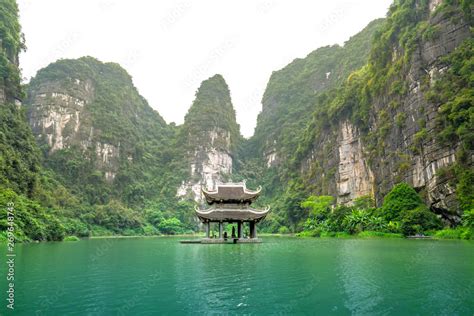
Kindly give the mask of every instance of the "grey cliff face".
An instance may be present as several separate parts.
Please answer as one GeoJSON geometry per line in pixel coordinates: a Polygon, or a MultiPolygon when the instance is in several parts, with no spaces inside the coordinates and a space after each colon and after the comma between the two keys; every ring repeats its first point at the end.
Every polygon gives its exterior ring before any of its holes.
{"type": "Polygon", "coordinates": [[[92,81],[71,78],[66,86],[64,82],[54,81],[44,82],[29,93],[29,102],[28,120],[34,134],[40,144],[46,144],[48,148],[48,156],[58,151],[70,148],[74,146],[80,149],[85,158],[93,156],[96,167],[104,172],[105,179],[109,182],[113,181],[119,168],[120,144],[111,144],[100,141],[95,137],[96,130],[92,124],[91,115],[87,106],[95,99],[95,90],[92,81]]]}
{"type": "MultiPolygon", "coordinates": [[[[437,31],[437,36],[430,40],[422,39],[408,63],[406,74],[402,80],[408,86],[407,93],[401,96],[383,94],[373,100],[371,108],[372,112],[368,124],[368,133],[389,127],[383,139],[383,145],[371,152],[369,138],[345,118],[325,131],[313,141],[312,150],[300,166],[301,175],[306,179],[315,194],[326,194],[337,196],[337,203],[350,204],[355,198],[366,195],[374,196],[378,205],[382,204],[383,198],[395,184],[403,181],[408,183],[421,193],[432,210],[443,215],[444,219],[453,222],[461,220],[455,196],[455,189],[451,184],[449,175],[439,176],[438,170],[451,165],[456,161],[455,153],[459,144],[442,145],[436,139],[436,121],[440,105],[430,103],[425,96],[426,91],[446,69],[441,62],[441,58],[452,52],[465,40],[471,36],[469,24],[464,20],[461,13],[456,16],[444,17],[440,14],[432,15],[427,22],[437,31]]],[[[442,1],[432,0],[429,5],[431,14],[442,1]]],[[[267,163],[270,167],[273,156],[267,155],[267,163]]],[[[392,47],[395,53],[402,51],[401,47],[392,47]]]]}

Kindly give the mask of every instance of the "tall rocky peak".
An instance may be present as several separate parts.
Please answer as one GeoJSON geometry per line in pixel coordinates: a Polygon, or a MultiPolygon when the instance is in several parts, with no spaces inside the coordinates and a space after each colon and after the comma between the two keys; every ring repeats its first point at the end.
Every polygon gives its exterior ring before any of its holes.
{"type": "MultiPolygon", "coordinates": [[[[168,138],[168,128],[160,115],[149,106],[133,85],[132,80],[125,70],[115,63],[103,63],[91,57],[60,60],[39,71],[28,87],[28,121],[38,141],[42,145],[50,163],[61,173],[69,172],[64,159],[65,155],[80,157],[85,161],[90,161],[94,169],[99,171],[108,183],[113,182],[120,169],[143,159],[143,153],[146,147],[152,145],[158,146],[168,138]]],[[[75,177],[73,172],[69,177],[75,177]]]]}
{"type": "Polygon", "coordinates": [[[379,205],[384,195],[398,182],[407,182],[420,191],[433,211],[443,215],[446,220],[457,221],[461,210],[458,202],[470,194],[463,183],[472,177],[472,146],[462,140],[463,136],[459,129],[467,129],[463,122],[468,118],[458,112],[469,105],[458,96],[463,95],[462,86],[469,84],[462,72],[462,64],[472,51],[471,36],[472,21],[471,8],[458,1],[424,1],[405,0],[395,2],[391,7],[386,21],[374,39],[367,66],[352,74],[342,90],[333,92],[328,99],[319,103],[320,111],[315,114],[302,139],[298,152],[304,154],[294,159],[300,159],[300,172],[306,187],[317,193],[335,195],[340,203],[350,203],[360,195],[373,195],[379,205]],[[454,115],[460,119],[456,122],[450,119],[454,115]],[[451,140],[443,141],[447,137],[451,140]]]}
{"type": "Polygon", "coordinates": [[[342,85],[351,72],[361,67],[366,63],[370,48],[371,40],[374,34],[382,25],[384,19],[379,19],[370,23],[360,32],[348,40],[342,47],[338,45],[323,47],[312,52],[303,59],[296,59],[281,70],[273,72],[269,81],[262,100],[262,111],[259,115],[255,135],[251,138],[249,152],[264,158],[268,167],[278,165],[282,159],[286,160],[289,154],[296,150],[298,137],[302,132],[310,118],[318,96],[323,92],[342,85]]]}
{"type": "Polygon", "coordinates": [[[236,121],[235,111],[232,104],[229,89],[222,75],[216,75],[203,81],[196,94],[195,99],[186,116],[180,132],[179,140],[187,158],[189,175],[178,190],[178,196],[190,196],[196,200],[201,200],[201,187],[214,188],[217,182],[226,179],[232,174],[234,154],[242,138],[240,134],[240,128],[236,121]]]}

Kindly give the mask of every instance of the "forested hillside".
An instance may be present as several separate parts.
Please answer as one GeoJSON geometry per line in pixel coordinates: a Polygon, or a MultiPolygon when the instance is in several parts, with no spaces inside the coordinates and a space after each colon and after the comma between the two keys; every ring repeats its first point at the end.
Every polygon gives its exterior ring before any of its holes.
{"type": "MultiPolygon", "coordinates": [[[[92,57],[59,60],[40,70],[26,86],[21,87],[18,54],[25,46],[18,19],[18,8],[14,0],[0,0],[0,146],[0,204],[15,202],[17,213],[17,235],[20,240],[58,240],[67,235],[150,234],[174,234],[201,230],[192,207],[202,202],[201,187],[213,188],[218,181],[247,181],[252,189],[262,184],[263,192],[258,204],[271,206],[273,210],[261,226],[266,232],[345,231],[351,233],[368,229],[410,234],[459,225],[463,215],[472,214],[474,195],[473,150],[474,146],[472,4],[471,0],[400,0],[393,3],[385,19],[375,20],[344,44],[319,48],[272,74],[265,91],[254,136],[247,140],[241,136],[228,85],[220,74],[202,81],[182,125],[167,124],[139,93],[128,73],[119,64],[102,62],[92,57]]],[[[2,231],[6,228],[5,211],[3,206],[2,231]]]]}
{"type": "MultiPolygon", "coordinates": [[[[342,87],[326,90],[306,99],[302,103],[289,101],[283,109],[285,113],[300,111],[311,118],[301,131],[300,127],[303,114],[285,117],[285,122],[277,126],[291,126],[290,140],[296,140],[296,146],[286,150],[290,141],[275,137],[273,133],[257,129],[254,137],[262,139],[267,132],[272,136],[261,147],[270,149],[256,154],[258,158],[266,160],[267,167],[260,170],[261,174],[276,174],[266,186],[275,197],[272,201],[280,222],[284,219],[297,229],[309,215],[309,210],[300,204],[310,195],[330,195],[337,204],[350,205],[355,199],[367,196],[374,199],[377,206],[381,206],[385,195],[398,183],[405,182],[416,189],[430,209],[447,223],[456,224],[460,222],[462,213],[473,208],[472,129],[473,90],[472,85],[472,1],[421,1],[407,0],[394,2],[387,17],[373,37],[367,63],[341,81],[342,87]]],[[[271,106],[266,112],[265,103],[274,86],[275,74],[269,84],[263,100],[264,108],[258,123],[264,126],[264,116],[272,117],[271,106]]],[[[294,96],[291,86],[272,99],[272,104],[279,104],[294,96]]],[[[282,71],[285,78],[279,82],[292,82],[294,74],[282,71]]],[[[310,96],[313,91],[301,84],[297,86],[310,96]]],[[[320,73],[329,73],[330,69],[322,68],[320,73]]]]}
{"type": "Polygon", "coordinates": [[[18,19],[18,8],[15,1],[7,0],[0,0],[0,33],[1,37],[0,46],[0,187],[0,216],[1,214],[0,225],[3,239],[6,235],[7,225],[7,203],[14,203],[15,215],[15,233],[18,240],[26,240],[30,239],[45,240],[62,239],[66,230],[60,223],[63,219],[61,209],[65,200],[74,199],[68,190],[55,180],[52,174],[42,167],[42,157],[26,119],[25,110],[21,104],[24,95],[20,82],[20,74],[18,60],[18,54],[25,46],[18,19]]]}

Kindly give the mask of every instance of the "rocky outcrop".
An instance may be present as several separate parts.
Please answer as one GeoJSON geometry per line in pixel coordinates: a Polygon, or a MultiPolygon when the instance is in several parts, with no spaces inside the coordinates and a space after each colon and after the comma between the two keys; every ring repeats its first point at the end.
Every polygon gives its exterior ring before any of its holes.
{"type": "Polygon", "coordinates": [[[233,164],[233,160],[229,150],[230,148],[230,132],[223,130],[214,130],[207,133],[206,138],[211,142],[206,146],[200,146],[196,148],[189,158],[190,177],[187,181],[183,181],[181,185],[178,189],[177,194],[180,197],[186,196],[190,194],[195,201],[201,201],[202,197],[201,188],[205,188],[212,190],[217,188],[217,183],[221,182],[232,174],[233,164]],[[215,147],[215,141],[225,145],[224,148],[220,147],[215,147]]]}
{"type": "Polygon", "coordinates": [[[374,177],[366,159],[366,152],[362,144],[360,134],[356,127],[346,120],[340,124],[340,129],[337,142],[338,146],[338,156],[339,164],[336,177],[337,187],[337,202],[341,204],[351,204],[354,199],[361,196],[373,196],[374,192],[374,177]]]}
{"type": "MultiPolygon", "coordinates": [[[[316,193],[337,196],[338,203],[350,203],[353,199],[363,195],[373,195],[379,206],[383,201],[383,197],[395,184],[403,181],[409,183],[424,196],[431,209],[452,222],[458,221],[459,217],[454,187],[450,184],[450,175],[440,175],[440,171],[452,165],[456,160],[456,151],[459,144],[440,144],[436,137],[438,127],[436,121],[439,114],[439,104],[431,104],[424,94],[427,90],[446,69],[441,59],[457,48],[462,42],[470,37],[470,27],[460,11],[455,11],[449,15],[436,12],[435,8],[440,5],[442,1],[432,0],[427,7],[431,14],[427,22],[433,33],[430,37],[420,36],[420,41],[410,58],[405,74],[399,79],[407,88],[406,94],[384,92],[372,100],[371,118],[366,127],[369,132],[362,133],[344,118],[338,123],[323,131],[313,143],[311,153],[302,164],[301,173],[314,187],[316,193]],[[379,135],[377,139],[372,136],[379,135]],[[370,146],[371,152],[366,148],[370,146]]],[[[396,61],[403,49],[395,44],[393,51],[392,62],[396,61]]]]}
{"type": "Polygon", "coordinates": [[[90,80],[84,81],[77,79],[71,79],[74,85],[74,89],[66,90],[61,82],[47,82],[38,86],[30,91],[30,98],[28,103],[30,104],[29,119],[30,126],[40,142],[46,143],[49,147],[49,153],[66,148],[78,143],[82,140],[82,136],[79,132],[82,121],[87,114],[87,110],[84,112],[86,106],[95,98],[93,84],[90,80]]]}
{"type": "Polygon", "coordinates": [[[42,144],[48,156],[52,156],[63,151],[74,151],[73,156],[92,162],[94,168],[102,174],[104,180],[110,183],[114,181],[122,166],[133,164],[135,158],[141,159],[145,142],[160,142],[163,136],[159,134],[165,123],[159,115],[150,108],[134,87],[130,76],[118,65],[111,63],[103,63],[91,57],[84,57],[76,60],[60,60],[39,71],[29,85],[27,102],[29,123],[38,142],[42,144]]]}
{"type": "Polygon", "coordinates": [[[439,74],[446,71],[440,58],[454,51],[463,41],[471,36],[469,24],[464,18],[461,12],[456,12],[454,16],[441,13],[433,14],[442,1],[432,0],[429,4],[431,15],[427,22],[432,30],[436,30],[436,34],[429,39],[423,37],[409,63],[410,67],[404,80],[409,88],[407,93],[402,99],[399,107],[393,110],[389,107],[394,98],[379,98],[374,107],[380,111],[386,110],[393,117],[401,117],[405,118],[399,127],[393,124],[386,140],[387,146],[382,154],[377,157],[374,162],[374,169],[376,192],[376,198],[380,204],[382,196],[387,193],[396,182],[405,181],[412,185],[419,191],[425,192],[426,200],[434,211],[441,213],[447,217],[453,217],[448,210],[452,211],[456,209],[455,188],[450,185],[447,177],[438,177],[438,171],[455,163],[457,144],[443,145],[439,144],[435,136],[438,127],[436,121],[439,111],[439,104],[432,104],[426,99],[424,85],[432,86],[439,74]]]}
{"type": "MultiPolygon", "coordinates": [[[[30,125],[39,143],[48,144],[48,154],[50,155],[58,151],[75,147],[79,148],[86,159],[93,159],[97,168],[102,171],[107,182],[113,182],[119,168],[120,160],[120,144],[112,144],[99,140],[94,133],[94,127],[91,120],[91,113],[88,107],[96,98],[95,89],[92,79],[83,80],[71,77],[66,79],[70,82],[58,81],[47,81],[33,87],[29,93],[29,113],[28,117],[30,125]],[[95,154],[95,158],[90,156],[95,154]]],[[[101,129],[97,126],[96,131],[101,129]]]]}
{"type": "Polygon", "coordinates": [[[202,83],[199,89],[194,102],[186,116],[185,122],[182,127],[181,144],[186,150],[188,174],[177,191],[177,197],[189,197],[197,201],[202,201],[201,188],[216,189],[216,184],[230,178],[233,170],[233,152],[240,137],[239,127],[236,122],[235,113],[230,98],[230,93],[224,80],[219,74],[202,83]]]}
{"type": "Polygon", "coordinates": [[[370,50],[370,42],[373,35],[379,28],[384,20],[380,19],[372,22],[360,32],[351,38],[342,46],[336,45],[318,48],[303,58],[296,59],[282,69],[273,72],[267,85],[262,101],[262,111],[258,117],[255,134],[249,141],[255,143],[252,147],[256,148],[256,155],[263,159],[267,167],[275,167],[284,166],[297,147],[298,138],[311,118],[310,112],[314,111],[314,100],[319,94],[342,85],[346,80],[349,74],[365,64],[370,50]]]}

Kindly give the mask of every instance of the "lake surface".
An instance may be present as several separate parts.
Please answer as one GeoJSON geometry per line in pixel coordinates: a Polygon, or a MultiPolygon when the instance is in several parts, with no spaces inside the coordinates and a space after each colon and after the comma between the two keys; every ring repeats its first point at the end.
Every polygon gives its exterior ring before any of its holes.
{"type": "MultiPolygon", "coordinates": [[[[180,238],[156,238],[126,238],[84,240],[76,242],[47,243],[16,245],[15,280],[15,315],[199,315],[203,314],[302,315],[351,315],[474,315],[474,242],[457,241],[363,239],[302,239],[286,237],[265,237],[262,244],[219,244],[215,245],[179,244],[180,238]]],[[[6,264],[1,264],[1,315],[6,311],[6,264]]],[[[1,254],[4,261],[6,250],[3,244],[1,254]]]]}

